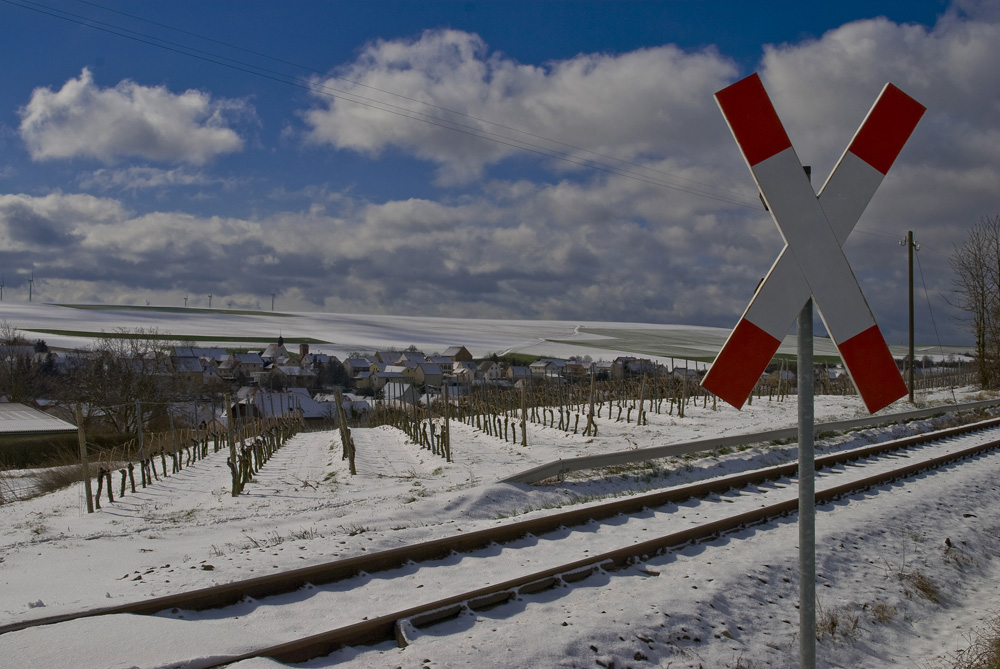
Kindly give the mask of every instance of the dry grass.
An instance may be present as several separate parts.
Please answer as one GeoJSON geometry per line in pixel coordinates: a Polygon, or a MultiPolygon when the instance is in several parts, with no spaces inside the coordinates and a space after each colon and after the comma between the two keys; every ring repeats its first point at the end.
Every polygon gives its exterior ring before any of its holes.
{"type": "Polygon", "coordinates": [[[36,477],[36,494],[44,494],[64,488],[82,480],[81,465],[64,465],[46,468],[38,473],[36,477]]]}
{"type": "Polygon", "coordinates": [[[908,592],[911,589],[919,596],[935,604],[940,603],[940,590],[921,570],[913,570],[908,572],[902,572],[898,574],[899,578],[907,588],[908,592]]]}
{"type": "Polygon", "coordinates": [[[4,470],[0,469],[0,506],[13,501],[16,499],[14,488],[9,478],[4,470]]]}
{"type": "Polygon", "coordinates": [[[845,608],[826,610],[817,601],[816,624],[816,640],[821,640],[827,636],[831,637],[841,636],[847,638],[855,638],[860,622],[860,616],[845,608]]]}
{"type": "Polygon", "coordinates": [[[874,602],[870,604],[866,604],[863,608],[871,615],[873,621],[882,624],[889,622],[895,617],[898,612],[895,607],[884,602],[874,602]]]}
{"type": "Polygon", "coordinates": [[[1000,669],[1000,616],[995,616],[987,622],[985,626],[970,637],[970,647],[955,654],[947,666],[951,669],[1000,669]]]}

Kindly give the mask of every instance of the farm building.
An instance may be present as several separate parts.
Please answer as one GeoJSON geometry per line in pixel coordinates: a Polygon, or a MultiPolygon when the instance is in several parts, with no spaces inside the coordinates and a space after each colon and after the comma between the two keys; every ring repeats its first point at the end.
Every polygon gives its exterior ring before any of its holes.
{"type": "Polygon", "coordinates": [[[8,466],[20,467],[40,463],[60,449],[72,449],[77,447],[77,427],[73,424],[28,406],[18,403],[0,402],[0,462],[8,466]]]}

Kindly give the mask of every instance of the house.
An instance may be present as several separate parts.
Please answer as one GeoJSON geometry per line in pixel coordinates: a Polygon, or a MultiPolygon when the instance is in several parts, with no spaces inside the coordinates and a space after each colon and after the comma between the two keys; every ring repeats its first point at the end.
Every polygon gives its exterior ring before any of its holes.
{"type": "Polygon", "coordinates": [[[541,358],[530,365],[529,367],[532,377],[549,380],[563,377],[565,372],[566,362],[560,359],[548,358],[541,358]]]}
{"type": "Polygon", "coordinates": [[[369,390],[373,388],[372,380],[375,373],[365,370],[359,372],[351,378],[356,388],[360,390],[369,390]]]}
{"type": "Polygon", "coordinates": [[[424,362],[417,365],[414,377],[417,383],[421,385],[438,387],[443,383],[444,375],[440,366],[436,364],[428,362],[424,362]]]}
{"type": "Polygon", "coordinates": [[[426,361],[427,357],[422,352],[416,351],[404,351],[399,353],[399,356],[394,364],[406,366],[410,364],[418,364],[426,361]]]}
{"type": "Polygon", "coordinates": [[[231,354],[238,364],[238,369],[249,377],[264,370],[265,364],[263,358],[257,353],[251,351],[246,353],[241,353],[231,354]]]}
{"type": "Polygon", "coordinates": [[[674,367],[671,373],[671,376],[676,379],[686,379],[694,382],[698,382],[703,374],[703,372],[698,370],[696,367],[674,367]]]}
{"type": "Polygon", "coordinates": [[[227,382],[221,375],[215,365],[211,364],[203,364],[202,381],[202,387],[223,387],[227,382]]]}
{"type": "Polygon", "coordinates": [[[264,371],[264,362],[258,353],[232,353],[218,366],[218,371],[223,378],[232,379],[241,374],[248,379],[254,378],[264,371]]]}
{"type": "Polygon", "coordinates": [[[521,365],[510,365],[505,372],[505,378],[509,381],[515,384],[525,381],[531,378],[532,374],[529,367],[521,365]]]}
{"type": "Polygon", "coordinates": [[[396,372],[381,371],[372,373],[370,380],[370,388],[376,392],[383,389],[389,383],[405,383],[405,380],[401,372],[396,372]]]}
{"type": "Polygon", "coordinates": [[[347,358],[343,363],[344,368],[346,373],[352,378],[362,371],[370,371],[373,360],[366,358],[356,358],[347,358]]]}
{"type": "Polygon", "coordinates": [[[309,387],[315,381],[316,373],[309,369],[294,365],[279,365],[275,364],[270,367],[268,371],[261,376],[270,374],[278,378],[282,379],[282,385],[289,387],[293,386],[298,387],[309,387]]]}
{"type": "Polygon", "coordinates": [[[498,364],[491,360],[484,360],[476,365],[476,377],[483,380],[492,382],[499,381],[503,376],[503,368],[498,364]]]}
{"type": "Polygon", "coordinates": [[[622,367],[620,363],[616,361],[606,361],[603,360],[592,363],[591,368],[598,379],[613,379],[617,380],[622,378],[622,367]]]}
{"type": "Polygon", "coordinates": [[[205,347],[188,347],[178,346],[173,348],[172,357],[192,357],[204,360],[209,360],[217,365],[226,359],[229,355],[223,348],[205,347]]]}
{"type": "Polygon", "coordinates": [[[641,359],[629,356],[624,356],[616,359],[622,366],[624,375],[650,375],[657,373],[657,365],[648,359],[641,359]]]}
{"type": "Polygon", "coordinates": [[[383,390],[383,399],[391,405],[411,405],[418,404],[420,399],[420,393],[413,384],[403,383],[387,383],[383,390]]]}
{"type": "Polygon", "coordinates": [[[456,382],[460,384],[467,385],[472,383],[478,379],[474,366],[467,366],[459,362],[453,370],[452,375],[456,382]]]}
{"type": "Polygon", "coordinates": [[[275,361],[282,360],[286,360],[290,357],[288,352],[284,346],[284,342],[283,337],[279,336],[277,343],[269,344],[265,350],[260,355],[261,358],[275,361]]]}
{"type": "Polygon", "coordinates": [[[205,372],[205,365],[200,358],[192,356],[171,356],[170,362],[173,373],[178,380],[184,385],[189,388],[197,388],[202,386],[204,382],[205,372]]]}
{"type": "Polygon", "coordinates": [[[257,386],[245,386],[236,393],[237,404],[232,407],[230,415],[239,415],[248,417],[267,418],[300,414],[307,423],[335,423],[337,414],[335,402],[319,402],[313,399],[305,388],[296,387],[280,391],[273,391],[257,386]]]}
{"type": "Polygon", "coordinates": [[[84,369],[90,360],[90,356],[88,352],[84,351],[68,351],[64,352],[53,352],[55,356],[53,360],[57,374],[68,374],[78,370],[84,369]]]}
{"type": "MultiPolygon", "coordinates": [[[[367,398],[349,393],[342,393],[341,395],[343,408],[349,420],[362,417],[370,413],[373,409],[372,403],[367,398]]],[[[318,394],[314,396],[315,401],[326,403],[336,402],[336,394],[318,394]]]]}
{"type": "Polygon", "coordinates": [[[474,358],[465,346],[452,346],[445,350],[442,355],[456,362],[471,362],[474,358]]]}
{"type": "Polygon", "coordinates": [[[452,358],[442,355],[434,355],[426,357],[428,362],[438,365],[444,374],[449,374],[453,372],[454,361],[452,358]]]}
{"type": "Polygon", "coordinates": [[[300,363],[303,367],[307,367],[315,371],[322,366],[330,364],[331,361],[338,362],[337,357],[322,353],[307,353],[304,355],[300,356],[300,363]]]}

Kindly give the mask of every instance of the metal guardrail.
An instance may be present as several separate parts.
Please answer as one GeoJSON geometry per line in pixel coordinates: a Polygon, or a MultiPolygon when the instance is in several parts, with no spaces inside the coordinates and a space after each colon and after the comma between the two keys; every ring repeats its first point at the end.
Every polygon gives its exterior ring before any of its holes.
{"type": "MultiPolygon", "coordinates": [[[[729,447],[798,438],[798,427],[790,427],[776,430],[714,438],[655,447],[562,459],[533,468],[501,480],[500,483],[535,483],[546,479],[561,477],[570,472],[630,464],[729,447]]],[[[838,432],[872,426],[924,418],[952,411],[967,411],[994,406],[1000,406],[1000,400],[986,400],[969,403],[944,405],[918,410],[817,424],[814,428],[816,434],[824,432],[838,432]]]]}

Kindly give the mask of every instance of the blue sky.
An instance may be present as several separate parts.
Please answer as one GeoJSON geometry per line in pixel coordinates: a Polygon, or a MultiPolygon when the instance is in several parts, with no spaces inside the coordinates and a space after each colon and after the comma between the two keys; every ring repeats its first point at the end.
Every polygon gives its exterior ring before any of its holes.
{"type": "Polygon", "coordinates": [[[269,309],[272,292],[279,310],[624,321],[733,326],[781,247],[781,236],[758,202],[750,175],[711,95],[750,72],[760,72],[803,162],[814,166],[814,183],[821,184],[884,84],[890,80],[929,109],[844,249],[889,343],[906,341],[906,255],[897,242],[911,228],[919,244],[917,341],[955,343],[970,340],[948,299],[953,284],[947,258],[977,221],[1000,212],[1000,69],[995,67],[1000,18],[996,3],[968,1],[795,3],[701,2],[103,2],[0,1],[0,262],[5,300],[27,300],[27,280],[34,272],[34,300],[59,302],[206,306],[269,309]]]}

